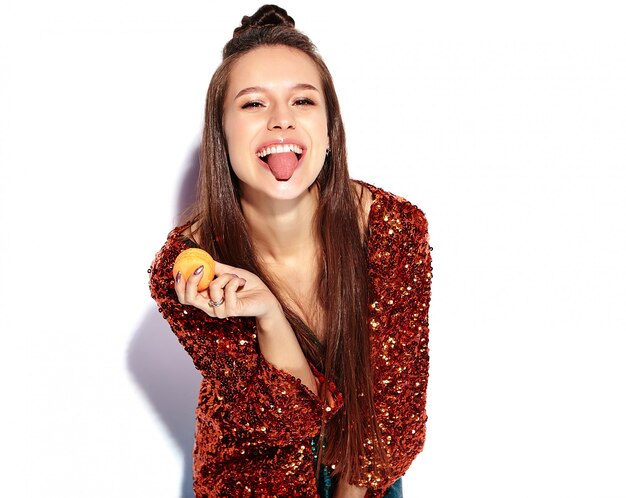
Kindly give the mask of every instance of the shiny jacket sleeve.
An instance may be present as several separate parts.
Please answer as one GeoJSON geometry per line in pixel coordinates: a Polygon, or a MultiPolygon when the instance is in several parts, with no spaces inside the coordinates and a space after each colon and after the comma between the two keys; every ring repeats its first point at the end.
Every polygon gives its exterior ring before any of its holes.
{"type": "Polygon", "coordinates": [[[429,331],[428,316],[431,292],[432,265],[426,219],[421,210],[404,200],[395,198],[392,202],[375,204],[373,208],[385,210],[371,228],[378,233],[371,237],[370,258],[371,293],[374,297],[370,312],[370,326],[377,420],[389,457],[387,465],[364,462],[361,476],[354,484],[369,487],[367,498],[382,497],[386,489],[405,473],[424,445],[426,414],[426,393],[429,363],[428,335],[429,331]]]}
{"type": "MultiPolygon", "coordinates": [[[[182,305],[178,300],[173,285],[173,263],[179,252],[187,247],[178,228],[170,233],[166,243],[156,256],[150,270],[150,291],[161,312],[209,386],[208,395],[205,391],[199,402],[199,409],[211,414],[213,420],[222,425],[220,432],[234,435],[238,438],[245,438],[247,444],[286,445],[314,436],[319,432],[322,419],[333,415],[341,404],[341,397],[334,385],[328,384],[336,402],[333,408],[328,406],[296,377],[271,365],[259,352],[254,318],[231,318],[223,320],[213,318],[193,306],[182,305]]],[[[324,382],[324,377],[312,368],[319,381],[324,382]]]]}

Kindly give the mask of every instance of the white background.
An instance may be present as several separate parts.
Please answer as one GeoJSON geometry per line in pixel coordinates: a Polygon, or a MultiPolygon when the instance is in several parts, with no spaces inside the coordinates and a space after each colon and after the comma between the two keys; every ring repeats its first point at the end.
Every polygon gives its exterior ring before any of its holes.
{"type": "MultiPolygon", "coordinates": [[[[434,261],[428,441],[404,481],[406,498],[493,497],[626,498],[625,362],[626,302],[626,40],[620,1],[539,1],[335,2],[283,2],[299,27],[314,39],[334,75],[346,125],[352,175],[404,196],[422,208],[429,218],[434,261]]],[[[2,497],[187,498],[197,375],[148,295],[146,270],[192,193],[206,87],[225,43],[244,14],[252,14],[261,2],[110,0],[2,1],[0,11],[0,187],[1,435],[2,455],[0,493],[2,497]]]]}

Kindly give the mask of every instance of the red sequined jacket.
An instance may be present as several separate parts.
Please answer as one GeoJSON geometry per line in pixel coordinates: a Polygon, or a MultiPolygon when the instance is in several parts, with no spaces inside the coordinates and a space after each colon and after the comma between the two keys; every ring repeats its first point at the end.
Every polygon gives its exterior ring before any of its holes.
{"type": "MultiPolygon", "coordinates": [[[[172,270],[174,258],[187,244],[180,227],[170,233],[164,246],[157,254],[151,268],[150,289],[159,309],[202,374],[197,411],[196,442],[194,450],[194,487],[197,497],[317,497],[311,441],[319,433],[323,417],[332,417],[341,404],[341,396],[333,386],[334,397],[339,401],[333,409],[293,376],[272,366],[260,353],[256,338],[254,318],[213,319],[197,308],[179,304],[173,288],[172,270]]],[[[377,419],[390,456],[388,469],[366,461],[357,484],[368,487],[367,497],[382,497],[386,489],[406,471],[424,444],[426,415],[425,408],[428,373],[428,316],[431,282],[431,262],[426,219],[421,211],[407,201],[367,184],[373,196],[369,219],[368,249],[369,253],[371,355],[374,377],[377,419]]],[[[324,377],[314,371],[322,383],[324,377]]]]}

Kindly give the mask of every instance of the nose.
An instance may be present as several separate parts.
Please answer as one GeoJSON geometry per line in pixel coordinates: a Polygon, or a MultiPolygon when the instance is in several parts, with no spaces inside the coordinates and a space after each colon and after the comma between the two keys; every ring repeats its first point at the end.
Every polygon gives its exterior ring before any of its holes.
{"type": "Polygon", "coordinates": [[[288,104],[278,104],[274,106],[268,120],[268,130],[278,130],[295,129],[295,121],[293,113],[288,104]]]}

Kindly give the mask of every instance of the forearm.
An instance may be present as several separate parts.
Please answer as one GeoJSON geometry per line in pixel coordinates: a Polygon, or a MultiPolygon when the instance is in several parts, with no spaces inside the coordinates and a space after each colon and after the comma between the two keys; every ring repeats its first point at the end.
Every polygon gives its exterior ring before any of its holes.
{"type": "Polygon", "coordinates": [[[319,385],[318,381],[311,371],[309,364],[289,323],[279,306],[278,306],[275,310],[261,317],[257,317],[257,335],[261,353],[269,363],[301,380],[313,393],[319,394],[319,385]]]}

